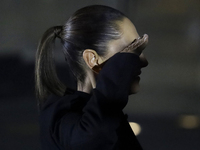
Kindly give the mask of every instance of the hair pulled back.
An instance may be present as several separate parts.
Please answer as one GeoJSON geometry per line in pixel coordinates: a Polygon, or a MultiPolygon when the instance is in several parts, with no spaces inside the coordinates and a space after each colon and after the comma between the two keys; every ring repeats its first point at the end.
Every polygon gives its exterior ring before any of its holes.
{"type": "Polygon", "coordinates": [[[55,40],[56,37],[60,38],[63,46],[63,52],[68,65],[74,75],[78,81],[84,82],[85,77],[86,73],[84,68],[86,64],[83,58],[83,51],[86,49],[92,49],[96,51],[99,56],[105,56],[107,52],[107,45],[110,40],[115,40],[120,38],[120,31],[119,27],[116,22],[122,20],[125,16],[121,12],[113,8],[107,6],[97,5],[88,6],[78,10],[73,14],[63,26],[55,26],[48,29],[44,34],[42,38],[39,43],[36,56],[35,76],[36,92],[37,97],[40,99],[40,103],[45,99],[46,99],[48,95],[52,93],[56,95],[62,96],[66,90],[66,86],[60,81],[57,75],[54,60],[53,52],[55,40]]]}

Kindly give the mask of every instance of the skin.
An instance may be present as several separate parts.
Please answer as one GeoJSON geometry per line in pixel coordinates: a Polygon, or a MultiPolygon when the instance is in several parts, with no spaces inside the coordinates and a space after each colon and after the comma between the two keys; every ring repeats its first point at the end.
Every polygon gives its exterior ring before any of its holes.
{"type": "MultiPolygon", "coordinates": [[[[106,56],[104,57],[100,57],[95,51],[90,49],[86,49],[83,53],[83,57],[87,65],[85,69],[86,69],[87,75],[84,83],[78,82],[78,85],[77,90],[80,91],[88,93],[90,93],[92,89],[94,89],[96,86],[96,79],[97,73],[95,73],[92,69],[93,67],[102,63],[111,57],[115,54],[119,52],[123,52],[136,53],[133,51],[122,51],[123,49],[132,43],[135,39],[139,38],[139,36],[135,27],[131,21],[127,18],[124,18],[123,21],[120,21],[116,22],[120,25],[121,31],[121,38],[117,40],[113,40],[108,43],[108,52],[106,56]]],[[[130,94],[133,94],[138,92],[139,88],[139,83],[140,79],[138,76],[133,82],[130,90],[130,94]]],[[[146,67],[148,63],[143,54],[141,49],[139,56],[142,63],[141,69],[143,67],[146,67]]]]}

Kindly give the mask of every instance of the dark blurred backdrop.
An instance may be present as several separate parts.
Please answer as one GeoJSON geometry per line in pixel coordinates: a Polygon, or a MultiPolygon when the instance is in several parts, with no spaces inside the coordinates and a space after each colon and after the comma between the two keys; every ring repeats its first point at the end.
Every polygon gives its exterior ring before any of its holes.
{"type": "MultiPolygon", "coordinates": [[[[0,73],[0,149],[5,150],[33,150],[40,149],[39,140],[39,132],[37,103],[34,94],[34,61],[37,44],[44,31],[51,26],[63,24],[73,12],[82,7],[94,4],[101,4],[111,6],[120,10],[128,16],[135,25],[140,35],[147,33],[149,36],[149,44],[145,51],[145,54],[149,62],[149,66],[143,70],[141,85],[141,90],[138,94],[131,96],[125,111],[129,116],[129,121],[138,123],[141,127],[141,131],[138,138],[145,150],[200,150],[200,144],[200,67],[200,1],[198,0],[58,0],[36,0],[32,1],[22,0],[0,0],[0,7],[0,73]]],[[[62,61],[58,61],[58,67],[62,69],[66,64],[62,61]]],[[[56,52],[59,57],[62,52],[56,52]]]]}

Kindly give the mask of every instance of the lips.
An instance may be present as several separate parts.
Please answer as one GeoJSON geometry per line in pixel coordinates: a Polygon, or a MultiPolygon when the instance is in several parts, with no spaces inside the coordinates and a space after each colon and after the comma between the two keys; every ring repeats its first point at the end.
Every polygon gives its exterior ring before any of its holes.
{"type": "Polygon", "coordinates": [[[141,70],[139,71],[138,71],[137,75],[139,76],[141,74],[141,70]]]}

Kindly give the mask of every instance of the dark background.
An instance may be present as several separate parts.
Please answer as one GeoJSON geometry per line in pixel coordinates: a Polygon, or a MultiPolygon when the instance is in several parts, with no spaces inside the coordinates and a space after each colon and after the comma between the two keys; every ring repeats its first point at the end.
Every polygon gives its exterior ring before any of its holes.
{"type": "MultiPolygon", "coordinates": [[[[0,7],[0,89],[0,149],[5,150],[34,150],[39,149],[39,131],[37,103],[34,94],[34,61],[37,44],[44,31],[51,26],[63,24],[74,11],[84,6],[95,4],[101,4],[111,6],[120,10],[128,16],[135,25],[140,35],[147,33],[149,36],[149,44],[145,51],[145,54],[149,62],[149,66],[143,70],[141,85],[141,90],[138,94],[131,96],[125,111],[129,116],[129,120],[139,123],[142,130],[138,138],[145,150],[200,150],[200,90],[200,43],[200,0],[70,0],[36,0],[32,1],[24,0],[0,0],[0,7]]],[[[57,62],[59,68],[63,69],[66,65],[62,59],[57,62]]],[[[57,50],[56,54],[61,57],[61,53],[57,50]]]]}

